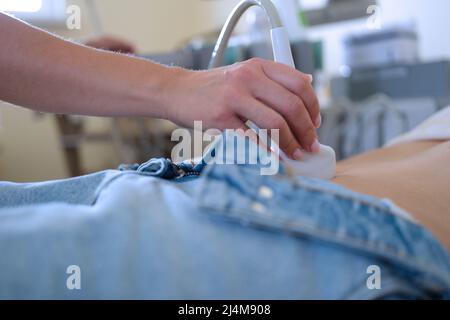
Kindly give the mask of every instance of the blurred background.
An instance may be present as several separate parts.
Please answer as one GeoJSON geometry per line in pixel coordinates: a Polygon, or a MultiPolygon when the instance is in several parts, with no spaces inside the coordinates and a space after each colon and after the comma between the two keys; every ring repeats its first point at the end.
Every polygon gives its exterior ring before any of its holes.
{"type": "MultiPolygon", "coordinates": [[[[324,123],[320,132],[321,142],[333,146],[341,159],[382,146],[389,139],[411,128],[439,109],[450,103],[450,42],[446,33],[450,28],[450,0],[273,0],[288,30],[296,63],[298,69],[314,75],[314,85],[322,106],[324,123]]],[[[0,0],[0,9],[61,36],[85,43],[89,40],[107,35],[116,36],[133,44],[137,55],[169,65],[178,65],[192,69],[203,69],[207,67],[212,48],[229,13],[239,1],[233,0],[0,0]],[[79,8],[80,25],[74,28],[69,23],[79,8]]],[[[172,145],[170,138],[174,125],[165,121],[150,119],[139,120],[57,116],[37,113],[0,101],[0,180],[19,181],[35,181],[63,178],[115,167],[122,163],[142,162],[153,156],[169,156],[172,145]]],[[[237,28],[226,55],[224,65],[256,56],[272,59],[267,23],[260,9],[255,7],[247,13],[237,28]]]]}

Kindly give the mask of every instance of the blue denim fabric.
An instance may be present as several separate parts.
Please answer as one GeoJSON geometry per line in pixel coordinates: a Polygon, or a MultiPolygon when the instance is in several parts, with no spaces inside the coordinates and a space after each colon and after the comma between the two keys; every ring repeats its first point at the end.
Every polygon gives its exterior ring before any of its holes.
{"type": "Polygon", "coordinates": [[[117,175],[116,171],[106,171],[93,174],[64,180],[33,183],[24,183],[0,182],[0,208],[24,206],[29,205],[46,204],[52,202],[62,202],[70,204],[77,204],[90,205],[94,203],[96,197],[104,182],[117,175]]]}
{"type": "Polygon", "coordinates": [[[155,158],[148,161],[140,165],[136,164],[129,165],[123,164],[117,168],[121,171],[134,171],[169,180],[180,179],[189,176],[199,176],[203,167],[199,168],[196,167],[192,164],[186,163],[174,164],[170,159],[162,158],[155,158]]]}
{"type": "Polygon", "coordinates": [[[107,171],[74,179],[34,184],[0,183],[0,298],[127,299],[317,299],[450,298],[450,257],[440,243],[423,227],[393,213],[393,207],[387,202],[354,192],[329,182],[299,177],[275,176],[260,176],[259,166],[214,165],[206,166],[199,177],[185,176],[175,180],[166,180],[154,176],[171,167],[170,162],[154,160],[143,166],[141,171],[107,171]],[[67,290],[66,285],[66,267],[77,264],[81,269],[81,290],[67,290]],[[377,265],[381,271],[381,290],[370,290],[367,286],[367,267],[377,265]]]}

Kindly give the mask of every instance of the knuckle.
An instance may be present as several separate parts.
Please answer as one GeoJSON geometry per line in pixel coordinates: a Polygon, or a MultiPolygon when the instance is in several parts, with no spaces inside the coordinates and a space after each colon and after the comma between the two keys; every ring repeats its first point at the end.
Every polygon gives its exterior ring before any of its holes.
{"type": "Polygon", "coordinates": [[[240,95],[240,93],[237,85],[232,84],[228,84],[223,88],[222,93],[220,100],[220,104],[224,106],[228,106],[235,103],[240,95]]]}
{"type": "Polygon", "coordinates": [[[307,80],[300,76],[296,77],[296,78],[294,83],[296,88],[300,91],[302,91],[306,89],[307,87],[307,80]]]}
{"type": "Polygon", "coordinates": [[[314,117],[317,117],[319,115],[320,111],[320,105],[317,97],[314,93],[313,98],[313,99],[312,106],[313,104],[312,110],[313,108],[314,117]]]}
{"type": "Polygon", "coordinates": [[[299,147],[298,144],[294,138],[291,138],[286,141],[285,140],[285,145],[282,147],[285,149],[291,154],[293,151],[299,147]]]}
{"type": "MultiPolygon", "coordinates": [[[[320,110],[319,106],[314,96],[310,96],[312,97],[307,102],[307,108],[312,116],[317,116],[320,110]]],[[[306,107],[306,104],[305,105],[306,107]]]]}
{"type": "Polygon", "coordinates": [[[248,85],[250,81],[254,81],[254,73],[252,69],[248,68],[241,68],[237,74],[237,80],[238,80],[240,85],[248,85]]]}
{"type": "Polygon", "coordinates": [[[301,107],[301,99],[294,95],[290,95],[287,99],[286,101],[285,112],[287,115],[293,117],[298,115],[299,110],[301,107]]]}
{"type": "Polygon", "coordinates": [[[281,135],[280,133],[279,142],[278,140],[279,145],[283,150],[288,152],[289,153],[300,147],[294,136],[288,130],[287,134],[281,135]]]}
{"type": "Polygon", "coordinates": [[[243,64],[239,66],[232,72],[230,82],[238,86],[244,86],[248,84],[249,82],[254,80],[254,73],[251,67],[248,66],[244,64],[243,64]]]}
{"type": "Polygon", "coordinates": [[[302,139],[308,142],[312,142],[316,137],[316,132],[315,128],[311,125],[308,124],[304,129],[302,133],[302,139]]]}
{"type": "Polygon", "coordinates": [[[264,62],[264,60],[258,57],[254,57],[252,58],[247,61],[250,65],[259,66],[264,62]]]}
{"type": "Polygon", "coordinates": [[[214,122],[218,125],[224,124],[232,117],[232,113],[229,107],[225,104],[213,109],[211,113],[211,117],[214,122]]]}
{"type": "Polygon", "coordinates": [[[276,115],[271,118],[269,124],[270,122],[269,128],[272,129],[278,129],[283,130],[285,127],[285,121],[282,116],[276,115]]]}

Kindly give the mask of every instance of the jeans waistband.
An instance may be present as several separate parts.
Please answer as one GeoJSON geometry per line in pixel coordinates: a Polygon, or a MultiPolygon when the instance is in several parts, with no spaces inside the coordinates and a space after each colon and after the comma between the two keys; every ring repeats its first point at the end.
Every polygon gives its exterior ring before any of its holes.
{"type": "Polygon", "coordinates": [[[202,208],[245,224],[313,238],[330,244],[334,244],[396,264],[411,274],[417,284],[450,289],[450,258],[446,250],[431,233],[421,226],[393,212],[391,204],[376,198],[354,192],[333,183],[307,178],[290,178],[286,176],[269,177],[260,175],[258,170],[249,166],[236,166],[212,165],[203,172],[201,186],[197,192],[197,201],[202,208]]]}

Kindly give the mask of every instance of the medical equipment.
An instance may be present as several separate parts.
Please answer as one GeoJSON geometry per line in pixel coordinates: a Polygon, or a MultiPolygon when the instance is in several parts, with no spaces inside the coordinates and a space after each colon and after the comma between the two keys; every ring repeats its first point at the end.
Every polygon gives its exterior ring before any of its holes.
{"type": "MultiPolygon", "coordinates": [[[[295,66],[287,33],[282,23],[274,4],[269,0],[242,0],[234,9],[228,18],[222,30],[213,52],[209,68],[219,67],[221,62],[230,37],[241,16],[245,13],[246,10],[253,6],[259,6],[265,11],[271,26],[270,33],[271,37],[274,60],[295,68],[295,66]]],[[[333,178],[336,173],[336,159],[334,150],[329,147],[321,145],[319,154],[309,154],[305,153],[303,160],[299,161],[292,160],[280,150],[276,143],[272,142],[271,147],[281,157],[291,174],[328,180],[333,178]]],[[[248,126],[258,132],[258,128],[252,122],[247,122],[248,126]]]]}
{"type": "Polygon", "coordinates": [[[353,70],[350,77],[341,77],[333,79],[331,85],[332,98],[335,100],[344,96],[354,101],[360,101],[379,93],[383,94],[395,99],[428,98],[432,98],[436,100],[440,107],[444,107],[450,103],[450,61],[446,60],[423,63],[405,64],[397,64],[386,66],[353,70]]]}
{"type": "Polygon", "coordinates": [[[299,0],[302,11],[302,18],[305,25],[310,26],[314,26],[356,19],[366,17],[373,11],[370,10],[376,8],[377,0],[335,0],[315,1],[299,0]]]}
{"type": "Polygon", "coordinates": [[[347,36],[344,40],[344,52],[346,65],[352,69],[359,68],[375,67],[388,65],[417,63],[419,60],[419,45],[418,36],[414,25],[399,25],[381,29],[383,30],[366,32],[359,34],[347,36]]]}
{"type": "Polygon", "coordinates": [[[322,111],[323,121],[319,133],[322,143],[333,147],[336,153],[336,158],[340,160],[359,154],[383,147],[388,142],[396,137],[409,131],[421,123],[436,112],[439,108],[434,99],[427,98],[403,99],[392,99],[382,94],[378,94],[360,102],[354,102],[347,99],[340,99],[322,111]]]}

